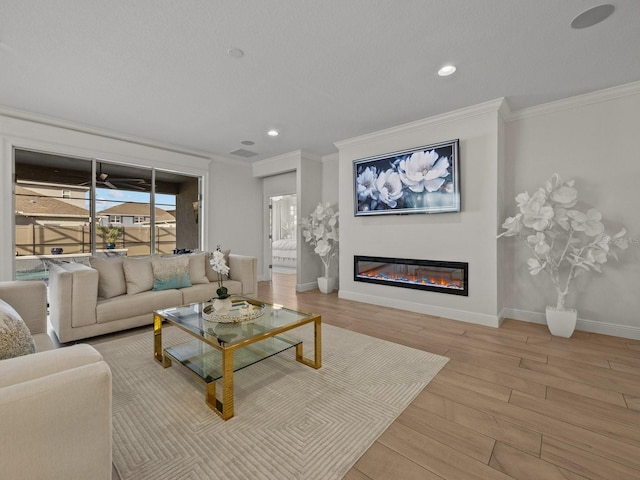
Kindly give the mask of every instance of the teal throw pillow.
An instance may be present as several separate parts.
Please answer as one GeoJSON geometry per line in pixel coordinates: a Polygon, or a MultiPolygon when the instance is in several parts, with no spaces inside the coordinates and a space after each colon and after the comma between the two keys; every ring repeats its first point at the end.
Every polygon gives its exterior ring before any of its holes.
{"type": "Polygon", "coordinates": [[[191,286],[192,284],[190,277],[189,259],[186,255],[168,258],[155,257],[151,260],[154,280],[153,290],[161,290],[182,288],[191,286]]]}

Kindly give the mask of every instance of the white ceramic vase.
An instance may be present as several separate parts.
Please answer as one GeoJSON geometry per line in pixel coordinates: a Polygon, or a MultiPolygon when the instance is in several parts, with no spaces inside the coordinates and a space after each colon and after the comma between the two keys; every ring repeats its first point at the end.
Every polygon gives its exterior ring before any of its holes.
{"type": "Polygon", "coordinates": [[[336,280],[334,277],[330,277],[324,276],[326,277],[318,277],[317,279],[318,287],[321,292],[326,294],[331,293],[335,288],[336,280]]]}
{"type": "Polygon", "coordinates": [[[566,338],[570,338],[575,330],[577,319],[577,309],[560,309],[550,306],[546,306],[546,318],[549,331],[553,335],[566,338]]]}
{"type": "Polygon", "coordinates": [[[217,315],[224,315],[228,314],[232,306],[232,301],[230,296],[224,299],[216,298],[213,303],[213,307],[217,315]]]}

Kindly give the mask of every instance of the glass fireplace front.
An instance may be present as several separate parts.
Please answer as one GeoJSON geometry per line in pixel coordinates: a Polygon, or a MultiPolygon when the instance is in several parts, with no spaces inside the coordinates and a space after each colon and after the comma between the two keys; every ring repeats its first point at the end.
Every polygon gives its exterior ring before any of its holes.
{"type": "Polygon", "coordinates": [[[458,295],[468,296],[468,262],[454,262],[363,256],[354,256],[354,281],[372,283],[458,295]]]}

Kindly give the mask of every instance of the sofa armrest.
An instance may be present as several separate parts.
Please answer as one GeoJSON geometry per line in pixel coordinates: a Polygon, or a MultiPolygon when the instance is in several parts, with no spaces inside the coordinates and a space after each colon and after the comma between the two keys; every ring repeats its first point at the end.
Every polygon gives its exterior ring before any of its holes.
{"type": "Polygon", "coordinates": [[[0,388],[19,383],[32,380],[80,366],[98,362],[103,360],[102,355],[89,344],[78,344],[72,346],[6,359],[0,362],[0,388]]]}
{"type": "Polygon", "coordinates": [[[230,272],[229,276],[231,280],[242,282],[242,294],[256,296],[258,292],[257,287],[257,257],[235,254],[229,254],[229,268],[230,272]]]}
{"type": "Polygon", "coordinates": [[[39,378],[0,388],[0,451],[0,470],[3,478],[22,479],[45,478],[49,480],[78,479],[110,480],[112,471],[112,387],[111,371],[105,361],[100,361],[66,370],[39,378]]]}
{"type": "Polygon", "coordinates": [[[47,332],[47,291],[44,281],[32,280],[30,281],[10,281],[0,282],[0,298],[5,301],[15,309],[22,318],[33,335],[47,332]]]}
{"type": "Polygon", "coordinates": [[[49,290],[50,320],[53,328],[62,343],[73,340],[71,328],[92,325],[97,322],[96,313],[99,274],[97,270],[80,263],[66,263],[61,265],[51,264],[49,274],[49,290]]]}

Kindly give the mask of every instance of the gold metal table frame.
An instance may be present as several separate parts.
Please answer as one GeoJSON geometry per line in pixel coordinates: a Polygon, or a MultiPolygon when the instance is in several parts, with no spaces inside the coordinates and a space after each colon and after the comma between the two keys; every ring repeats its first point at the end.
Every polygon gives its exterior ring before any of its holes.
{"type": "Polygon", "coordinates": [[[294,346],[296,350],[296,361],[318,370],[322,365],[321,330],[321,316],[297,311],[241,297],[234,297],[234,301],[247,301],[266,309],[262,316],[249,322],[234,324],[234,338],[227,338],[222,334],[210,333],[218,323],[205,321],[202,317],[202,312],[207,303],[194,304],[154,311],[154,358],[165,368],[171,367],[173,359],[183,364],[200,380],[206,384],[206,404],[224,420],[234,417],[234,372],[294,346]],[[185,354],[184,358],[169,349],[163,349],[162,338],[163,321],[177,327],[193,336],[196,340],[177,348],[196,348],[199,352],[206,347],[209,352],[194,356],[190,353],[185,354]],[[314,350],[313,359],[305,358],[303,351],[303,342],[284,333],[310,323],[314,323],[314,350]],[[249,350],[256,350],[261,352],[245,361],[234,365],[234,355],[237,351],[248,356],[249,350]],[[219,362],[220,367],[211,368],[206,373],[200,362],[219,362]],[[270,350],[260,350],[260,346],[269,343],[268,339],[281,345],[270,350]],[[221,401],[216,398],[216,383],[219,378],[222,386],[221,401]]]}

